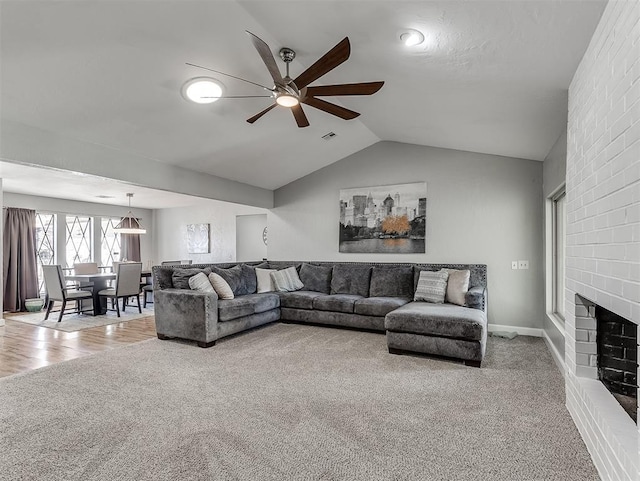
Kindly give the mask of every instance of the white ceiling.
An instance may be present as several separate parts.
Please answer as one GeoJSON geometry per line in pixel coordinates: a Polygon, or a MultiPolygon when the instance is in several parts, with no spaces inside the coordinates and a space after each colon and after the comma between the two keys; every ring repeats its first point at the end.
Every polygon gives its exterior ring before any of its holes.
{"type": "MultiPolygon", "coordinates": [[[[566,125],[567,88],[604,8],[605,1],[345,1],[132,1],[0,1],[1,117],[72,138],[107,146],[164,162],[269,189],[280,187],[383,139],[537,160],[543,160],[566,125]],[[185,65],[185,61],[199,64],[268,85],[269,74],[244,32],[250,30],[265,40],[275,53],[284,45],[298,52],[291,71],[294,77],[347,35],[351,41],[351,59],[311,85],[380,80],[387,82],[380,92],[370,97],[342,97],[341,104],[362,114],[357,120],[345,121],[305,106],[311,127],[298,129],[291,114],[282,108],[275,109],[251,126],[244,120],[269,105],[270,99],[230,99],[203,106],[184,101],[179,92],[184,81],[208,73],[185,65]],[[424,45],[407,50],[397,39],[406,27],[418,28],[428,36],[424,45]],[[338,135],[329,142],[320,138],[331,130],[338,135]]],[[[262,94],[259,88],[219,75],[228,95],[262,94]]]]}

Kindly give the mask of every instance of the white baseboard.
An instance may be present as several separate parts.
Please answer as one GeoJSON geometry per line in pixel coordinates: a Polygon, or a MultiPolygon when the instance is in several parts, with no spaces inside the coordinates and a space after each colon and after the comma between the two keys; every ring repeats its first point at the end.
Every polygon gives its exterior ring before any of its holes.
{"type": "Polygon", "coordinates": [[[539,328],[530,328],[504,325],[488,324],[488,332],[500,331],[515,332],[519,335],[538,337],[543,337],[543,330],[539,328]]]}
{"type": "Polygon", "coordinates": [[[566,365],[564,359],[560,354],[544,329],[542,338],[543,337],[548,348],[551,354],[553,359],[558,367],[563,377],[566,375],[566,365]]]}

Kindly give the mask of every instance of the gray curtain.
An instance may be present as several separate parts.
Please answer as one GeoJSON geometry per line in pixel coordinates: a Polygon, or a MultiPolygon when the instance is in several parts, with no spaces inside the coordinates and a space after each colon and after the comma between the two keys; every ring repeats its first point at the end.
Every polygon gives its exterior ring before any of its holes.
{"type": "Polygon", "coordinates": [[[39,297],[37,269],[36,238],[36,214],[34,210],[14,208],[6,208],[4,214],[3,261],[4,309],[13,312],[24,310],[24,299],[39,297]]]}
{"type": "MultiPolygon", "coordinates": [[[[140,234],[121,234],[120,241],[121,239],[121,252],[120,259],[123,260],[141,262],[140,245],[140,234]]],[[[127,218],[122,218],[122,223],[126,222],[127,218]]],[[[139,227],[139,225],[135,225],[131,227],[139,227]]]]}

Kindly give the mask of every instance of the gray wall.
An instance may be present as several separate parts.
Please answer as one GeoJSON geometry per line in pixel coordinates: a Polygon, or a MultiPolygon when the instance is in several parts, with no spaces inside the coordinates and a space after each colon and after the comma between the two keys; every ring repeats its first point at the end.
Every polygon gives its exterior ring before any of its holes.
{"type": "Polygon", "coordinates": [[[197,199],[196,203],[190,207],[159,209],[154,211],[154,258],[156,263],[167,260],[174,260],[191,259],[195,263],[228,262],[236,260],[236,215],[266,214],[266,210],[232,203],[201,199],[197,199]],[[210,252],[206,254],[193,254],[188,252],[186,226],[194,223],[210,223],[210,252]]]}
{"type": "Polygon", "coordinates": [[[267,257],[267,247],[263,239],[263,234],[264,230],[267,226],[267,213],[262,214],[244,215],[236,215],[236,260],[242,262],[260,260],[267,257]]]}
{"type": "Polygon", "coordinates": [[[543,276],[547,279],[545,289],[545,311],[543,327],[546,334],[558,353],[561,360],[564,360],[565,347],[564,326],[560,320],[552,318],[551,309],[552,309],[550,280],[551,274],[551,263],[547,256],[547,252],[551,247],[550,231],[551,227],[551,205],[547,199],[561,187],[565,184],[566,176],[567,144],[567,133],[566,128],[558,139],[545,159],[543,166],[543,180],[544,216],[545,230],[543,234],[543,250],[545,271],[543,276]]]}
{"type": "Polygon", "coordinates": [[[489,300],[489,321],[493,324],[541,329],[544,310],[542,251],[540,236],[542,229],[542,163],[532,161],[384,141],[376,144],[275,191],[275,207],[269,213],[269,258],[275,260],[295,259],[302,260],[379,261],[385,262],[482,263],[488,264],[489,300]],[[339,189],[414,182],[427,181],[427,254],[338,254],[339,189]],[[530,263],[530,270],[511,270],[511,260],[526,260],[530,263]]]}

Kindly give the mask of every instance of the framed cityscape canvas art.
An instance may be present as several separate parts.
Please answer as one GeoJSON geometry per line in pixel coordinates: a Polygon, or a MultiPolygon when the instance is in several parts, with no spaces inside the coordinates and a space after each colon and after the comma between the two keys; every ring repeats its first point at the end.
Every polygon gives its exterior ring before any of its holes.
{"type": "Polygon", "coordinates": [[[345,189],[340,190],[340,213],[339,252],[344,253],[426,253],[425,241],[427,194],[426,182],[415,183],[345,189]]]}
{"type": "Polygon", "coordinates": [[[204,224],[187,224],[187,241],[188,253],[200,254],[205,253],[209,253],[209,223],[204,224]]]}

